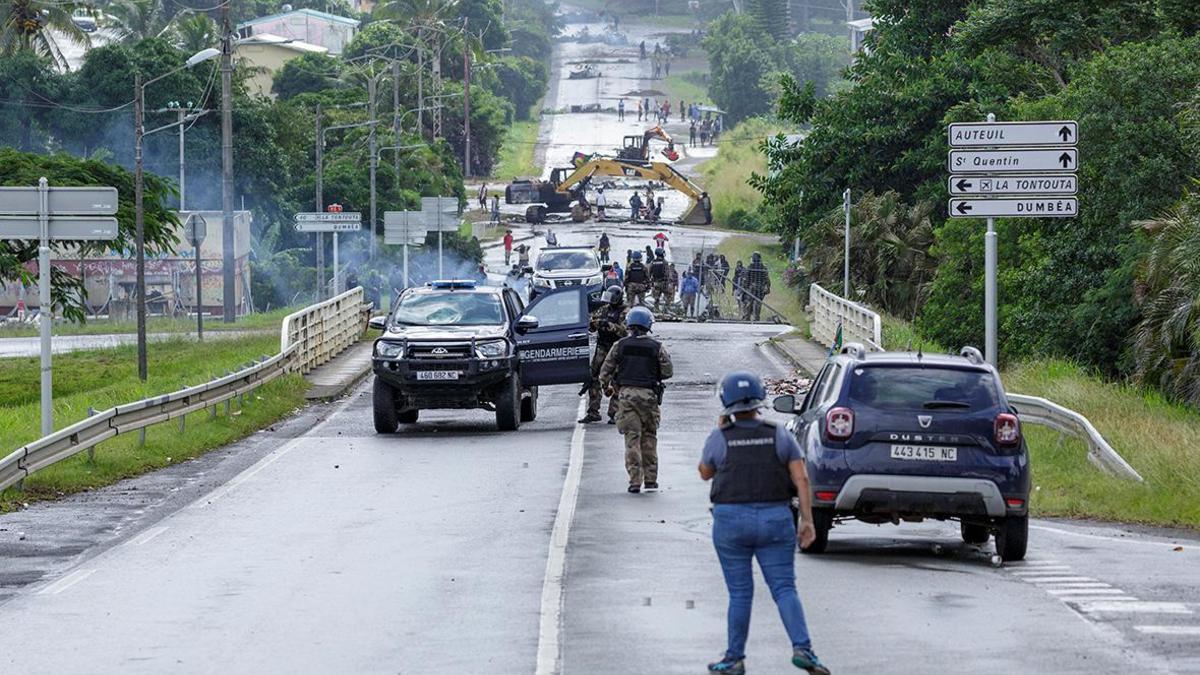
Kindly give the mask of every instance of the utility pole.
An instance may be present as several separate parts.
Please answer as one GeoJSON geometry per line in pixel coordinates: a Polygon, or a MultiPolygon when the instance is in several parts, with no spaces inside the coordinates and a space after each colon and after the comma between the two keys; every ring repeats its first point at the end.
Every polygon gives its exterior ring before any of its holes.
{"type": "Polygon", "coordinates": [[[854,21],[854,7],[853,0],[845,0],[847,13],[847,29],[849,33],[849,47],[851,56],[851,60],[853,63],[855,52],[854,41],[855,33],[854,27],[850,23],[854,21]]]}
{"type": "Polygon", "coordinates": [[[222,33],[221,52],[221,75],[222,179],[222,205],[223,217],[222,236],[223,258],[223,322],[233,323],[236,317],[235,278],[235,263],[233,208],[232,88],[232,37],[229,15],[231,2],[221,4],[222,33]]]}
{"type": "Polygon", "coordinates": [[[844,192],[845,231],[844,234],[844,280],[843,297],[848,300],[851,300],[850,291],[850,249],[851,207],[851,192],[849,187],[844,192]]]}
{"type": "MultiPolygon", "coordinates": [[[[369,128],[369,168],[370,198],[369,202],[370,218],[368,230],[369,244],[369,260],[374,258],[376,243],[375,231],[376,225],[376,207],[377,201],[376,180],[377,164],[376,143],[377,83],[377,77],[373,74],[368,81],[368,110],[370,123],[369,128]]],[[[335,242],[337,236],[335,232],[335,242]]]]}
{"type": "Polygon", "coordinates": [[[145,235],[143,205],[144,193],[143,147],[144,125],[144,93],[141,74],[135,72],[135,96],[134,101],[135,131],[135,225],[136,247],[136,276],[135,283],[138,377],[144,383],[148,379],[146,320],[145,254],[145,235]]]}
{"type": "MultiPolygon", "coordinates": [[[[317,102],[316,109],[315,162],[316,166],[315,177],[315,212],[324,212],[323,197],[323,145],[322,112],[321,104],[317,102]]],[[[317,301],[324,300],[324,232],[317,232],[316,262],[317,272],[317,301]]]]}
{"type": "MultiPolygon", "coordinates": [[[[401,128],[400,95],[399,91],[400,87],[400,64],[399,60],[393,59],[391,63],[393,85],[392,89],[393,97],[393,132],[394,142],[398,145],[400,144],[401,128]]],[[[400,168],[400,158],[398,152],[394,154],[394,175],[398,177],[400,168]]]]}
{"type": "MultiPolygon", "coordinates": [[[[441,59],[442,37],[440,33],[435,33],[436,47],[433,56],[434,60],[432,65],[433,73],[433,84],[435,97],[440,97],[442,87],[441,72],[441,59]]],[[[434,115],[432,135],[434,139],[442,137],[442,119],[441,108],[439,107],[433,111],[434,115]]]]}
{"type": "Polygon", "coordinates": [[[424,109],[423,80],[425,46],[423,40],[423,31],[418,30],[418,64],[417,95],[418,93],[417,126],[418,132],[424,139],[423,113],[424,109]]]}
{"type": "Polygon", "coordinates": [[[464,178],[469,178],[472,174],[471,161],[470,102],[471,76],[471,50],[469,42],[464,39],[464,168],[464,178]]]}
{"type": "Polygon", "coordinates": [[[179,211],[186,211],[186,183],[185,160],[185,131],[184,126],[186,119],[187,111],[181,104],[178,110],[179,137],[178,141],[179,145],[179,189],[180,193],[179,202],[179,211]]]}

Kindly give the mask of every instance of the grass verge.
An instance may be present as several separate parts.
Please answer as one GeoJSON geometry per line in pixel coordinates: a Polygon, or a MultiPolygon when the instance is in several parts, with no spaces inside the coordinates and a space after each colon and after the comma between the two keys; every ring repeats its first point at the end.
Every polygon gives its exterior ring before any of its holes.
{"type": "MultiPolygon", "coordinates": [[[[11,488],[0,494],[0,511],[10,510],[24,503],[108,485],[119,480],[190,459],[248,435],[287,416],[303,405],[306,386],[300,375],[288,375],[250,393],[243,409],[234,402],[230,416],[225,414],[223,405],[214,419],[205,410],[187,416],[185,433],[180,433],[176,420],[147,428],[145,447],[139,447],[138,433],[122,434],[97,446],[94,461],[88,462],[86,452],[46,469],[28,478],[22,491],[11,488]]],[[[193,343],[171,341],[155,344],[149,355],[150,382],[140,383],[136,371],[135,346],[56,355],[54,386],[56,429],[86,418],[89,405],[98,410],[168,392],[213,379],[256,358],[278,351],[278,339],[273,336],[253,336],[215,342],[199,351],[193,343]]],[[[0,455],[5,455],[40,436],[38,391],[32,384],[38,380],[38,362],[35,357],[0,360],[0,455]]]]}
{"type": "MultiPolygon", "coordinates": [[[[205,317],[204,332],[259,330],[277,330],[286,316],[301,307],[289,307],[241,317],[232,323],[225,323],[216,317],[205,317]]],[[[53,327],[53,335],[76,335],[131,334],[136,332],[136,322],[126,320],[94,319],[82,324],[56,321],[53,327]]],[[[196,328],[195,318],[151,317],[147,319],[147,333],[193,333],[196,328]]],[[[37,324],[0,325],[0,337],[35,337],[40,334],[37,324]]]]}
{"type": "Polygon", "coordinates": [[[736,229],[757,229],[758,225],[754,212],[762,200],[762,194],[746,183],[752,173],[767,174],[766,156],[759,149],[762,139],[789,132],[782,122],[760,118],[752,118],[741,123],[721,136],[718,153],[716,157],[700,165],[699,170],[705,178],[704,183],[713,201],[714,220],[736,229]]]}
{"type": "MultiPolygon", "coordinates": [[[[664,80],[664,88],[674,107],[680,99],[689,103],[707,101],[709,97],[706,89],[699,81],[704,71],[693,70],[684,72],[674,72],[664,80]]],[[[673,107],[673,115],[677,118],[679,113],[678,109],[673,107]]]]}
{"type": "Polygon", "coordinates": [[[490,181],[503,185],[516,178],[540,177],[542,173],[541,167],[535,165],[535,153],[541,122],[541,100],[532,109],[539,112],[534,119],[513,122],[506,133],[490,181]]]}
{"type": "MultiPolygon", "coordinates": [[[[755,238],[742,235],[731,235],[720,242],[715,250],[719,254],[724,254],[733,269],[740,259],[745,265],[749,265],[753,252],[757,251],[761,253],[770,273],[772,291],[765,300],[770,306],[778,311],[785,321],[802,334],[807,335],[809,323],[799,291],[788,287],[783,281],[783,271],[789,263],[787,254],[783,246],[776,244],[769,244],[755,238]]],[[[718,295],[717,300],[723,316],[736,316],[736,306],[730,293],[718,295]]],[[[764,315],[769,311],[764,308],[764,315]]]]}

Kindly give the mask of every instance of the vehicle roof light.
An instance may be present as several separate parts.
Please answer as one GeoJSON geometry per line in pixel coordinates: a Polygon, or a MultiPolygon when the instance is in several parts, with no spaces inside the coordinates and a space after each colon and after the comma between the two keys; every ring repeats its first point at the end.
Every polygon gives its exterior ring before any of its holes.
{"type": "Polygon", "coordinates": [[[473,289],[477,288],[477,283],[475,280],[463,279],[452,279],[450,280],[435,280],[428,283],[431,288],[444,290],[449,289],[473,289]]]}

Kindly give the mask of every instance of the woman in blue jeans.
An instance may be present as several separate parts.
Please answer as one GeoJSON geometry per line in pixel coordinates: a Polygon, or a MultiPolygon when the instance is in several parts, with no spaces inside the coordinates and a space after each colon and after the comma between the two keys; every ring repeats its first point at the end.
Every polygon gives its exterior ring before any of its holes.
{"type": "Polygon", "coordinates": [[[747,372],[732,372],[721,381],[720,398],[724,409],[719,426],[706,441],[698,470],[703,480],[713,480],[711,495],[714,519],[713,539],[730,597],[728,612],[728,646],[722,659],[707,666],[710,672],[740,675],[745,672],[744,660],[753,596],[752,560],[756,557],[792,644],[792,664],[810,673],[826,675],[830,673],[813,652],[802,606],[796,590],[794,565],[796,541],[807,547],[815,538],[811,509],[811,496],[804,460],[797,442],[787,430],[762,419],[760,412],[767,392],[758,376],[747,372]],[[794,493],[800,496],[802,524],[798,534],[789,503],[794,493]]]}

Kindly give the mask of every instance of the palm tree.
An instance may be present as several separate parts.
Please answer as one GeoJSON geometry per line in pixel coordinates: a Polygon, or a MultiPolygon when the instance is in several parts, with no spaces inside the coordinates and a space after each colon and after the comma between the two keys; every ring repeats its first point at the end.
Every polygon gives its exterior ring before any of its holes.
{"type": "Polygon", "coordinates": [[[1139,270],[1136,297],[1140,302],[1142,318],[1134,334],[1133,353],[1136,378],[1144,384],[1158,387],[1174,398],[1200,406],[1200,264],[1200,194],[1193,193],[1159,219],[1141,224],[1153,234],[1149,250],[1144,257],[1139,270]]]}
{"type": "Polygon", "coordinates": [[[126,42],[136,42],[146,38],[160,36],[169,26],[169,18],[163,8],[162,0],[115,0],[107,7],[107,12],[116,22],[113,31],[120,40],[126,42]]]}
{"type": "Polygon", "coordinates": [[[58,68],[65,69],[69,66],[58,44],[58,40],[63,38],[74,44],[88,46],[91,39],[72,21],[72,13],[84,5],[80,3],[58,0],[11,0],[0,4],[0,54],[9,54],[23,50],[29,50],[51,59],[58,68]]]}
{"type": "Polygon", "coordinates": [[[180,17],[173,22],[171,31],[174,43],[179,49],[188,54],[192,54],[216,45],[220,42],[220,37],[216,23],[207,15],[203,13],[198,13],[180,17]]]}

